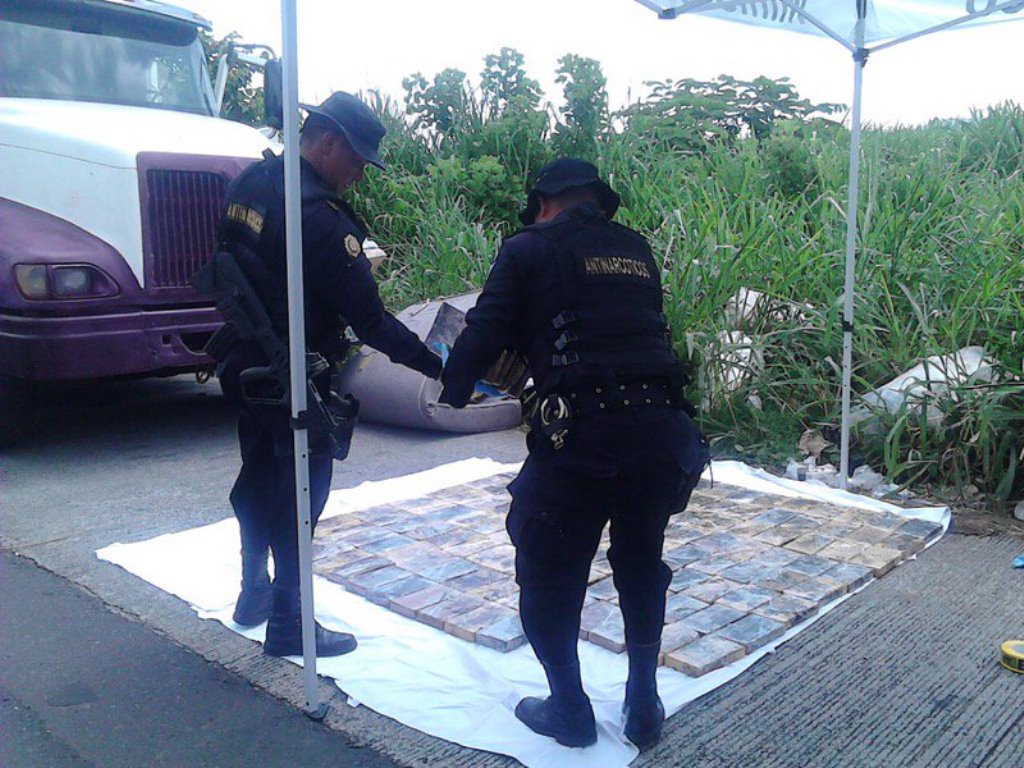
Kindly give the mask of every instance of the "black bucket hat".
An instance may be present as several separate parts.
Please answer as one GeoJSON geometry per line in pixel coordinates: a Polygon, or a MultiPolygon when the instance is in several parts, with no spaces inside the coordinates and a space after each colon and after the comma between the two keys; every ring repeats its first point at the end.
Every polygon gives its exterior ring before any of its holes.
{"type": "Polygon", "coordinates": [[[380,142],[387,130],[368,106],[351,94],[339,91],[334,93],[318,106],[299,105],[317,119],[323,121],[329,129],[341,132],[358,156],[383,170],[385,166],[378,153],[380,142]]]}
{"type": "Polygon", "coordinates": [[[526,226],[533,224],[540,209],[540,197],[556,195],[569,189],[581,187],[591,187],[596,193],[599,205],[607,218],[612,219],[620,204],[620,197],[599,176],[597,167],[588,162],[573,158],[562,158],[543,167],[540,171],[536,182],[528,196],[526,208],[519,213],[519,219],[526,226]]]}

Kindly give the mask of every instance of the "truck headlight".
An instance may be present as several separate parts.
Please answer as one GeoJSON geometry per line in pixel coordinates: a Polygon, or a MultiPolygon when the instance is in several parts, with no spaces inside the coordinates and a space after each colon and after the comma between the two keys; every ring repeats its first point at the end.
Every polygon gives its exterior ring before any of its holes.
{"type": "Polygon", "coordinates": [[[27,299],[38,300],[55,299],[59,300],[72,299],[101,298],[113,296],[119,292],[117,284],[103,271],[93,265],[61,265],[19,264],[14,267],[16,281],[20,291],[27,299]]]}
{"type": "Polygon", "coordinates": [[[16,282],[20,291],[25,298],[38,300],[50,298],[49,282],[45,265],[31,264],[17,264],[14,268],[16,282]]]}

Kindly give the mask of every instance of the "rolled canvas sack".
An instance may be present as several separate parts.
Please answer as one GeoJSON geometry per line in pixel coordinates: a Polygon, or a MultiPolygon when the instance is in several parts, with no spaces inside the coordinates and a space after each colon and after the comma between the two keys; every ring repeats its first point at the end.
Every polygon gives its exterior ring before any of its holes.
{"type": "MultiPolygon", "coordinates": [[[[415,371],[390,362],[387,356],[364,345],[345,365],[341,371],[340,392],[351,392],[361,402],[360,415],[361,421],[441,431],[470,433],[502,430],[517,426],[521,420],[520,402],[516,396],[481,397],[460,410],[436,403],[441,389],[440,382],[430,379],[415,371]]],[[[397,318],[425,341],[441,341],[450,345],[460,329],[463,315],[475,305],[479,291],[450,298],[410,306],[397,314],[397,318]]],[[[525,369],[513,364],[511,373],[507,354],[502,361],[502,388],[517,396],[526,377],[525,369]]]]}

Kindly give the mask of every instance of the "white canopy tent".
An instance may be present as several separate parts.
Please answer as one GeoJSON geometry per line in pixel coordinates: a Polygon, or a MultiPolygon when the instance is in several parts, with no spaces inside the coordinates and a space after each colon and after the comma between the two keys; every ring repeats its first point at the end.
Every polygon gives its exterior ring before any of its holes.
{"type": "Polygon", "coordinates": [[[840,483],[845,490],[849,469],[850,415],[857,226],[862,86],[862,70],[870,54],[942,30],[1024,19],[1024,0],[635,0],[659,14],[663,20],[693,13],[746,24],[830,38],[851,52],[854,66],[854,82],[847,210],[846,254],[844,284],[842,410],[840,483]]]}

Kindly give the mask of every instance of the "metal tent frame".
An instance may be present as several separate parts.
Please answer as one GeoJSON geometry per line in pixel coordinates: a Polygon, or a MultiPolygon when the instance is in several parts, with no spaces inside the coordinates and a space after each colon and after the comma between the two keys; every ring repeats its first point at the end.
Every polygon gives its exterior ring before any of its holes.
{"type": "Polygon", "coordinates": [[[320,700],[316,667],[315,625],[312,571],[312,528],[310,506],[308,439],[305,416],[307,407],[302,241],[298,101],[296,0],[281,0],[282,36],[283,126],[285,193],[290,386],[296,485],[296,523],[298,531],[305,712],[313,719],[322,720],[327,713],[328,705],[320,700]]]}
{"type": "MultiPolygon", "coordinates": [[[[659,18],[670,20],[691,13],[713,14],[721,19],[724,11],[734,15],[733,21],[764,26],[800,20],[813,27],[817,35],[831,38],[852,53],[854,76],[847,204],[847,219],[843,314],[842,409],[840,460],[840,486],[845,490],[849,473],[850,421],[855,284],[856,248],[858,232],[862,93],[863,89],[863,68],[871,54],[927,35],[977,22],[999,22],[1023,20],[1024,15],[1012,18],[989,18],[998,13],[1011,14],[1024,11],[1023,0],[964,0],[964,14],[883,40],[872,46],[866,46],[866,23],[877,5],[909,5],[901,0],[843,0],[844,5],[855,11],[853,34],[849,36],[808,9],[809,0],[774,0],[754,2],[750,0],[634,0],[658,13],[659,18]]],[[[834,8],[841,6],[840,0],[827,0],[834,8]]],[[[928,6],[927,0],[910,5],[928,6]]]]}

